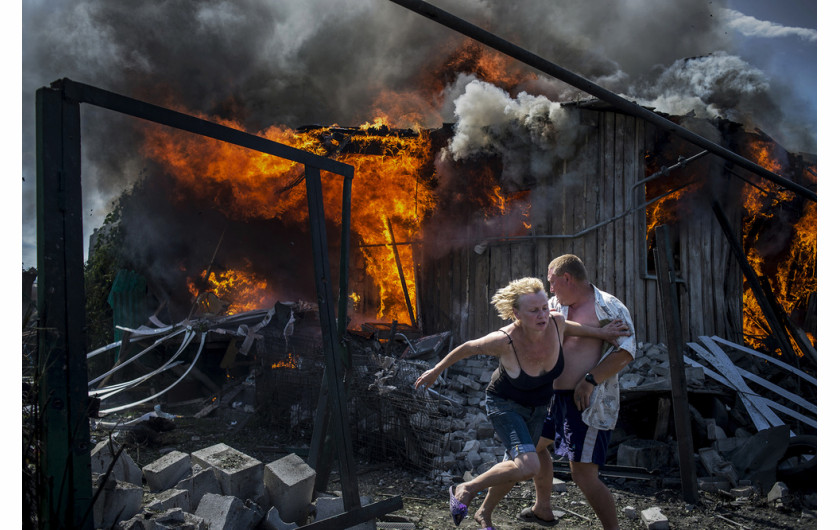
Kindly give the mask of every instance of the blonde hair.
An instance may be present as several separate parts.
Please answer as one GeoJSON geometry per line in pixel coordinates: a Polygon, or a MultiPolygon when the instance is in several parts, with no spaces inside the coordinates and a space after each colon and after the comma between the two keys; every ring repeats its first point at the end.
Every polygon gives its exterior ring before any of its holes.
{"type": "Polygon", "coordinates": [[[501,318],[505,320],[515,320],[514,309],[519,309],[519,300],[522,295],[545,292],[543,281],[532,277],[527,277],[511,281],[507,286],[497,290],[491,300],[501,318]]]}
{"type": "Polygon", "coordinates": [[[575,279],[579,281],[587,281],[587,271],[581,259],[575,255],[571,254],[566,254],[553,259],[550,263],[548,268],[554,275],[561,276],[566,273],[568,273],[575,279]]]}

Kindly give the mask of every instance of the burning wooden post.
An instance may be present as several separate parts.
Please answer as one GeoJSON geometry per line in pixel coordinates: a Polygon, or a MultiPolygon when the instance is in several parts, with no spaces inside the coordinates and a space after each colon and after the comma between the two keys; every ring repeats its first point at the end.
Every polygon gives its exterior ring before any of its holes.
{"type": "Polygon", "coordinates": [[[743,251],[741,245],[723,212],[719,203],[714,200],[712,208],[737,259],[759,305],[774,335],[777,339],[780,348],[790,363],[795,361],[797,357],[788,339],[784,328],[777,318],[766,295],[763,290],[756,274],[743,251]]]}
{"type": "Polygon", "coordinates": [[[412,327],[416,327],[416,322],[410,296],[405,279],[393,230],[391,220],[386,215],[385,219],[390,238],[390,242],[395,261],[395,263],[401,283],[412,327]]]}

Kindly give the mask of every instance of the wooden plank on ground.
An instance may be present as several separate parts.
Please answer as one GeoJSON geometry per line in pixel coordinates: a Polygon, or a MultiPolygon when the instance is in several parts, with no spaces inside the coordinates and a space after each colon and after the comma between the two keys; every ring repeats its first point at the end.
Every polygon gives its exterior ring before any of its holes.
{"type": "Polygon", "coordinates": [[[798,420],[814,428],[817,428],[817,424],[816,420],[799,413],[787,407],[766,398],[763,398],[768,406],[780,412],[798,420]]]}
{"type": "Polygon", "coordinates": [[[738,367],[738,371],[744,378],[752,381],[772,391],[802,407],[816,414],[817,412],[817,406],[811,403],[797,395],[790,392],[742,368],[738,367]]]}
{"type": "MultiPolygon", "coordinates": [[[[763,430],[768,429],[771,425],[764,416],[760,413],[755,405],[726,378],[709,368],[684,355],[684,361],[691,366],[701,367],[705,375],[736,391],[740,397],[748,414],[752,420],[757,430],[763,430]]],[[[687,345],[696,352],[704,351],[700,345],[690,341],[687,345]]]]}
{"type": "MultiPolygon", "coordinates": [[[[722,375],[732,382],[736,389],[741,392],[743,397],[752,402],[758,410],[768,421],[773,427],[785,424],[766,404],[760,400],[756,399],[756,395],[749,387],[737,371],[737,367],[732,362],[722,349],[710,340],[705,340],[704,344],[709,350],[700,349],[695,351],[708,362],[720,371],[722,375]]],[[[709,337],[701,337],[703,339],[709,337]]]]}
{"type": "Polygon", "coordinates": [[[803,379],[815,385],[817,384],[817,380],[808,374],[780,360],[748,348],[726,340],[717,336],[712,336],[711,339],[722,344],[726,345],[757,357],[772,363],[788,371],[797,375],[803,379]]]}

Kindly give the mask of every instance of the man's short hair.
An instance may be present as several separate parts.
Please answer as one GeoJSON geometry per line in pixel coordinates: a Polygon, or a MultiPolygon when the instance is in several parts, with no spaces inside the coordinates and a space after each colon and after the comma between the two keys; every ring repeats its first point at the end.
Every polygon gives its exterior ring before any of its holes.
{"type": "Polygon", "coordinates": [[[549,271],[556,275],[561,276],[566,273],[568,273],[575,279],[579,281],[587,281],[587,272],[582,260],[575,255],[571,254],[566,254],[556,258],[549,263],[549,271]]]}

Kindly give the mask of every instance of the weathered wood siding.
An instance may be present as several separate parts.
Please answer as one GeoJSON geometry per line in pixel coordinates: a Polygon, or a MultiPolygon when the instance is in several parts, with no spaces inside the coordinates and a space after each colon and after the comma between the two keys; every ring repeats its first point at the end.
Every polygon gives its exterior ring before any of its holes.
{"type": "MultiPolygon", "coordinates": [[[[655,274],[648,270],[644,241],[646,230],[644,185],[634,186],[645,177],[644,152],[653,150],[657,132],[653,126],[640,119],[611,111],[581,109],[581,125],[586,131],[585,139],[573,159],[564,161],[549,183],[555,205],[543,219],[532,219],[531,235],[526,238],[489,241],[481,253],[474,248],[479,242],[466,234],[471,243],[440,258],[420,257],[421,292],[424,333],[453,331],[456,344],[503,326],[490,302],[493,293],[514,278],[532,276],[545,280],[549,260],[566,253],[577,254],[586,265],[592,282],[601,289],[613,294],[624,302],[633,317],[639,341],[658,343],[666,342],[655,274]]],[[[680,283],[678,288],[684,340],[694,340],[701,335],[717,335],[740,343],[742,292],[742,277],[726,241],[712,215],[701,215],[672,229],[674,238],[679,240],[680,283]]],[[[738,211],[729,215],[732,226],[740,226],[738,211]]]]}

